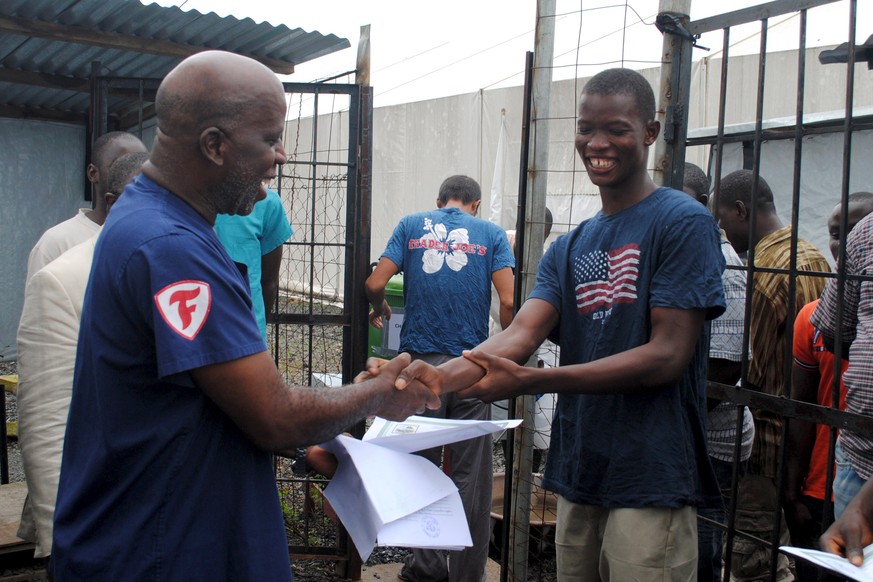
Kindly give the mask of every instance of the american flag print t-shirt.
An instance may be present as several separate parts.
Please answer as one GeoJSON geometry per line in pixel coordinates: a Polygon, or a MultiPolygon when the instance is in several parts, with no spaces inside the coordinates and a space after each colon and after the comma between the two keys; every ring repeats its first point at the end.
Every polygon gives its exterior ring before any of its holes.
{"type": "Polygon", "coordinates": [[[602,308],[608,308],[617,303],[631,303],[637,301],[637,282],[639,274],[640,251],[638,243],[630,243],[614,250],[606,251],[593,251],[574,259],[573,275],[575,284],[577,310],[584,315],[602,308]]]}

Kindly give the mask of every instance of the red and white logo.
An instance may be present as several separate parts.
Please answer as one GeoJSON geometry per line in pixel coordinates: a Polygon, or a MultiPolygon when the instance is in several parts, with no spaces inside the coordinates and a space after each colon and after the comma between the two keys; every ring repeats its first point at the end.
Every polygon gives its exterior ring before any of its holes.
{"type": "Polygon", "coordinates": [[[207,319],[211,306],[211,294],[209,284],[199,281],[179,281],[164,288],[154,296],[157,307],[164,320],[176,333],[189,340],[193,340],[197,335],[207,319]]]}

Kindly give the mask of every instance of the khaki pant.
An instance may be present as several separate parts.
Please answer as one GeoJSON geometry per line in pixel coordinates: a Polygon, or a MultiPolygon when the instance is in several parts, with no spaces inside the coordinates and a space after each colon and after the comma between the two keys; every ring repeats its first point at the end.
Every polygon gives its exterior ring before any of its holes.
{"type": "Polygon", "coordinates": [[[558,580],[562,582],[625,582],[629,581],[652,582],[694,582],[697,578],[697,517],[695,508],[687,507],[679,509],[657,508],[624,508],[612,509],[572,503],[559,496],[557,513],[556,542],[558,580]]]}

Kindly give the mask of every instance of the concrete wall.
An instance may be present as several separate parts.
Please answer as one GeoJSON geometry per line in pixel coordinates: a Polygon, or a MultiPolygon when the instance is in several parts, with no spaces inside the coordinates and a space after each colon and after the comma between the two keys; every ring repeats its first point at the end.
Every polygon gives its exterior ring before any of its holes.
{"type": "Polygon", "coordinates": [[[70,217],[81,207],[90,205],[84,200],[85,184],[85,131],[83,127],[48,122],[0,119],[0,207],[4,208],[0,216],[0,233],[2,250],[0,258],[0,359],[12,359],[16,357],[15,338],[23,297],[27,258],[31,248],[46,229],[70,217]]]}

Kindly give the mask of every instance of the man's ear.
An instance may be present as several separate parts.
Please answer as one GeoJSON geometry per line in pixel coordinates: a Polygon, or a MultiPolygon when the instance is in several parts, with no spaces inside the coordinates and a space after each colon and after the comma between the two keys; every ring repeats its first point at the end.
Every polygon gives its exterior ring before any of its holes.
{"type": "Polygon", "coordinates": [[[200,133],[199,141],[201,152],[205,157],[215,164],[220,166],[224,164],[224,158],[227,142],[227,138],[220,128],[212,126],[205,129],[200,133]]]}
{"type": "Polygon", "coordinates": [[[99,170],[93,163],[89,163],[86,170],[86,174],[88,179],[91,184],[95,184],[99,182],[99,170]]]}
{"type": "Polygon", "coordinates": [[[477,216],[478,214],[479,209],[481,205],[481,200],[478,200],[473,202],[473,207],[472,205],[473,212],[473,216],[477,216]]]}
{"type": "Polygon", "coordinates": [[[735,200],[735,208],[737,215],[741,220],[746,221],[750,219],[750,213],[748,208],[744,202],[740,200],[735,200]]]}
{"type": "Polygon", "coordinates": [[[104,195],[104,199],[107,213],[114,204],[118,199],[120,195],[110,192],[106,192],[104,195]]]}
{"type": "Polygon", "coordinates": [[[444,207],[446,205],[438,198],[436,201],[436,205],[438,209],[440,209],[444,207]]]}
{"type": "Polygon", "coordinates": [[[659,121],[653,120],[647,124],[645,133],[644,142],[646,146],[651,146],[655,141],[659,135],[661,126],[659,121]]]}

